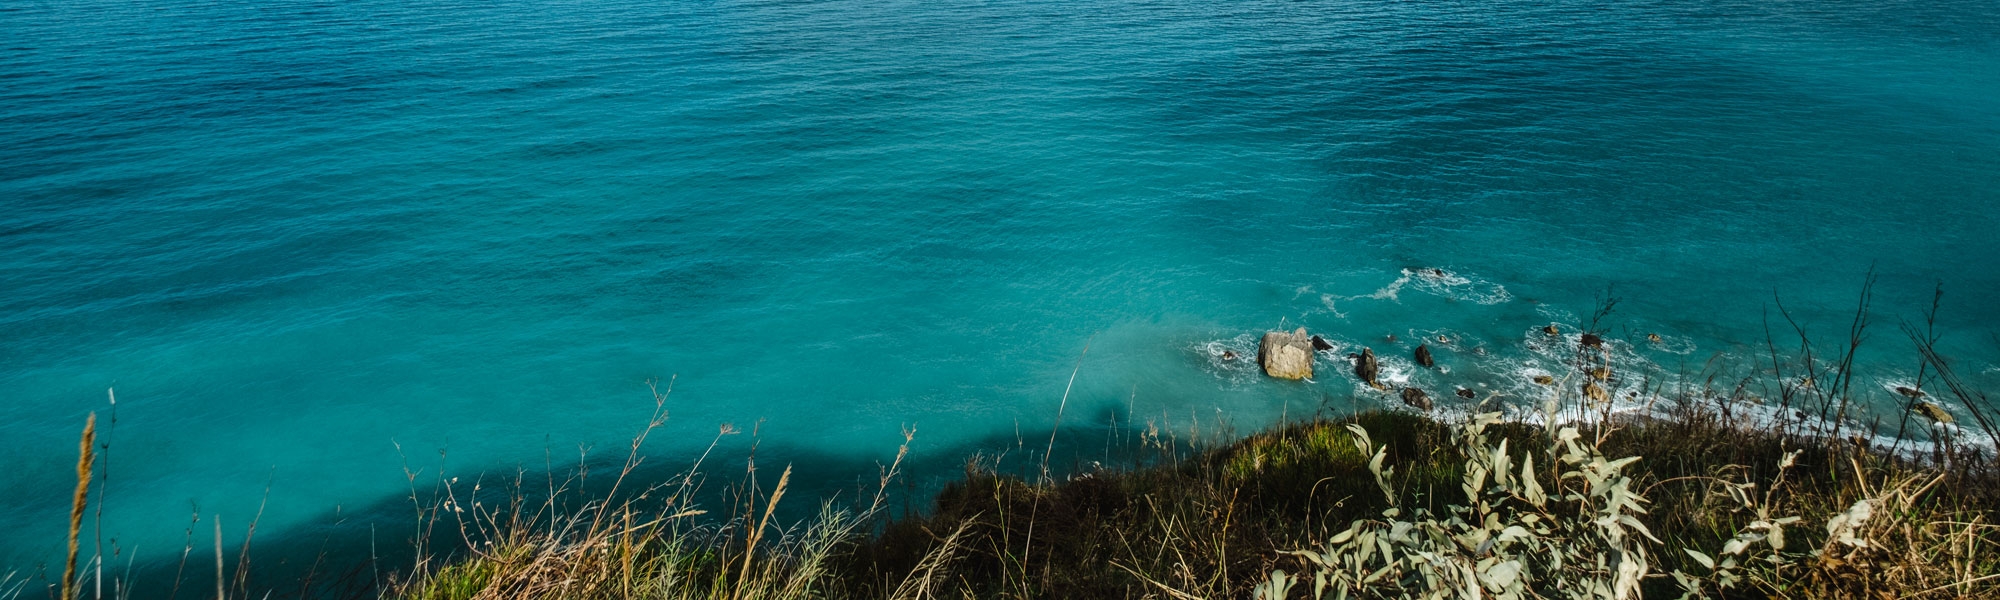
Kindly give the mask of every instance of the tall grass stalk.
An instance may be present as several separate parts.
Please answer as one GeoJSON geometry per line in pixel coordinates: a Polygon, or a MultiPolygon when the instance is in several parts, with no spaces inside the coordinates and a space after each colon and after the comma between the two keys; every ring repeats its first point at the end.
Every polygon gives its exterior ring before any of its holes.
{"type": "Polygon", "coordinates": [[[79,447],[79,457],[76,467],[77,482],[72,499],[67,540],[68,545],[61,587],[61,600],[71,600],[76,597],[74,588],[80,529],[86,507],[95,456],[95,436],[96,414],[91,412],[82,431],[79,447]]]}

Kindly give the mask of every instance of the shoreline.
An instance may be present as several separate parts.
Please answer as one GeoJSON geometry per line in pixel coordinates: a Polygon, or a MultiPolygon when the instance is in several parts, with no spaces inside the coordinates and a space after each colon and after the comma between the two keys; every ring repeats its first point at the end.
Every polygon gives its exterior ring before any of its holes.
{"type": "MultiPolygon", "coordinates": [[[[254,568],[249,542],[227,545],[239,564],[218,570],[243,573],[232,578],[242,595],[297,586],[296,597],[382,597],[397,600],[466,600],[434,592],[447,583],[460,589],[488,589],[494,581],[467,581],[468,569],[493,571],[477,577],[504,577],[509,559],[491,553],[483,544],[497,543],[531,555],[568,556],[599,542],[607,515],[672,524],[648,531],[635,550],[648,559],[721,560],[701,567],[708,582],[678,581],[689,590],[748,589],[773,585],[845,591],[846,597],[902,597],[896,589],[877,589],[871,581],[945,569],[945,560],[976,562],[949,533],[978,537],[999,530],[1005,539],[984,541],[1002,563],[968,567],[988,590],[982,597],[1035,597],[1041,594],[1006,592],[1014,586],[1042,586],[1059,597],[1057,579],[1007,571],[1032,561],[1036,550],[1023,531],[1020,565],[1005,565],[1013,540],[1007,524],[979,520],[1026,509],[1032,530],[1047,507],[1062,534],[1087,531],[1094,522],[1102,539],[1070,540],[1080,546],[1061,551],[1088,554],[1111,538],[1168,525],[1128,511],[1140,500],[1158,505],[1193,489],[1234,512],[1236,499],[1247,490],[1266,495],[1271,504],[1246,507],[1272,532],[1289,522],[1311,525],[1304,534],[1270,534],[1249,545],[1232,538],[1213,541],[1256,563],[1210,565],[1237,573],[1211,582],[1183,581],[1182,586],[1221,585],[1206,592],[1238,598],[1274,581],[1287,556],[1332,535],[1332,521],[1373,522],[1351,507],[1318,505],[1322,482],[1346,480],[1341,492],[1351,499],[1367,488],[1368,465],[1340,446],[1356,441],[1346,424],[1373,423],[1378,441],[1399,448],[1389,466],[1434,488],[1419,495],[1390,501],[1421,501],[1430,515],[1446,511],[1435,490],[1465,469],[1438,461],[1454,430],[1471,421],[1489,422],[1523,445],[1550,426],[1594,432],[1598,443],[1639,453],[1634,481],[1651,486],[1694,478],[1725,486],[1712,471],[1743,471],[1742,485],[1771,485],[1772,479],[1757,480],[1792,451],[1819,452],[1815,478],[1837,474],[1845,457],[1861,480],[1934,474],[1962,482],[1937,489],[1956,511],[1948,519],[2000,523],[2000,466],[1996,466],[1986,398],[1963,384],[1930,345],[1918,344],[1930,373],[1930,394],[1905,394],[1910,401],[1943,402],[1968,419],[1942,424],[1945,441],[1898,438],[1882,433],[1880,425],[1808,414],[1811,409],[1832,417],[1836,402],[1844,412],[1857,389],[1850,384],[1813,385],[1812,381],[1848,382],[1852,363],[1814,361],[1810,341],[1800,337],[1805,353],[1795,359],[1804,379],[1784,375],[1790,357],[1774,352],[1772,372],[1760,382],[1678,378],[1669,383],[1662,372],[1643,372],[1633,381],[1613,380],[1614,353],[1627,341],[1601,338],[1590,326],[1549,327],[1558,333],[1529,332],[1530,342],[1569,362],[1542,365],[1542,380],[1508,389],[1543,394],[1541,408],[1492,390],[1475,404],[1458,402],[1420,409],[1394,406],[1401,390],[1416,389],[1413,373],[1453,374],[1449,365],[1403,365],[1383,370],[1385,385],[1369,388],[1342,351],[1362,346],[1336,341],[1310,351],[1310,359],[1325,369],[1304,383],[1338,389],[1350,381],[1356,413],[1329,415],[1330,403],[1293,420],[1289,414],[1247,435],[1236,435],[1225,415],[1183,438],[1171,418],[1154,421],[1126,413],[1124,422],[1069,425],[1071,435],[1102,432],[1103,461],[1086,461],[1079,449],[1091,439],[1056,443],[1064,430],[1060,422],[1046,431],[1047,446],[1018,438],[1012,455],[973,443],[953,455],[923,457],[933,465],[962,461],[965,473],[919,492],[907,469],[908,441],[873,488],[872,504],[847,506],[870,495],[862,484],[845,501],[837,491],[813,499],[811,491],[845,489],[826,484],[852,476],[825,472],[841,468],[809,464],[794,480],[793,464],[768,465],[735,478],[711,477],[698,462],[686,472],[656,464],[638,470],[644,437],[635,440],[624,468],[601,456],[592,468],[619,472],[608,490],[602,478],[587,486],[578,472],[543,474],[551,483],[547,494],[526,490],[517,477],[510,495],[481,475],[462,485],[455,476],[424,491],[413,473],[411,495],[401,501],[415,512],[414,545],[382,553],[371,522],[365,586],[355,587],[360,567],[348,567],[340,583],[313,584],[322,563],[354,562],[357,540],[345,540],[345,551],[302,553],[303,543],[277,552],[278,565],[268,574],[254,568]],[[1621,435],[1643,439],[1662,431],[1737,445],[1721,454],[1661,442],[1619,441],[1621,435]],[[760,579],[726,569],[738,555],[745,570],[759,551],[776,561],[760,579]],[[1784,398],[1776,407],[1758,397],[1759,389],[1776,389],[1784,398]],[[1067,467],[1049,462],[1058,446],[1072,457],[1067,467]],[[1314,477],[1301,499],[1294,479],[1314,477]],[[677,481],[682,489],[664,498],[657,494],[677,481]],[[1681,461],[1677,467],[1651,467],[1653,460],[1681,461]],[[642,491],[619,487],[629,475],[642,491]],[[381,559],[400,555],[407,561],[395,566],[381,559]],[[884,504],[904,501],[900,516],[884,504]],[[1275,460],[1281,472],[1267,473],[1267,459],[1275,460]],[[1591,393],[1600,382],[1612,393],[1591,393]],[[1114,505],[1089,506],[1110,497],[1114,505]],[[1936,395],[1956,395],[1958,405],[1936,395]]],[[[1161,585],[1161,574],[1190,568],[1186,562],[1166,565],[1148,578],[1135,562],[1112,571],[1068,575],[1086,583],[1083,593],[1133,597],[1184,589],[1161,585]]],[[[1840,488],[1840,476],[1816,483],[1836,486],[1804,492],[1797,504],[1822,513],[1866,490],[1840,488]]],[[[1660,569],[1688,569],[1681,553],[1654,553],[1660,569]]],[[[1983,548],[1965,559],[2000,569],[2000,558],[1983,548]]],[[[179,583],[197,584],[184,559],[173,571],[179,583]]],[[[1257,367],[1258,353],[1243,352],[1230,368],[1257,367]]],[[[1696,533],[1683,540],[1717,545],[1730,537],[1696,533]]],[[[647,432],[663,425],[666,396],[655,390],[659,411],[647,432]]],[[[390,499],[368,513],[389,515],[397,502],[390,499]]],[[[1042,545],[1064,545],[1044,525],[1042,545]]],[[[1436,339],[1448,353],[1462,352],[1449,337],[1436,339]]],[[[1433,398],[1460,400],[1445,390],[1428,390],[1433,398]]],[[[1662,589],[1663,581],[1647,580],[1648,597],[1662,589]]],[[[196,534],[190,529],[188,553],[197,554],[196,534]]],[[[160,564],[145,570],[151,576],[166,576],[160,564]]],[[[1214,342],[1189,349],[1214,354],[1214,342]]],[[[1973,531],[1969,540],[2000,544],[1973,531]]],[[[155,597],[146,590],[133,590],[127,597],[155,597]]],[[[608,597],[596,592],[576,597],[608,597]]]]}
{"type": "MultiPolygon", "coordinates": [[[[1486,415],[1371,409],[1356,414],[1285,421],[1240,437],[1181,439],[1169,426],[1127,429],[1125,462],[1051,471],[1036,453],[967,456],[963,475],[919,499],[925,508],[895,515],[893,490],[910,482],[895,470],[910,466],[902,452],[873,486],[873,506],[862,488],[846,502],[820,505],[817,516],[768,523],[774,504],[808,509],[825,499],[783,495],[794,465],[768,465],[748,480],[720,476],[719,491],[735,490],[735,508],[682,494],[661,504],[646,495],[713,476],[698,470],[635,478],[635,488],[575,492],[542,502],[496,486],[462,496],[470,482],[450,482],[424,497],[432,537],[495,541],[533,555],[566,556],[591,547],[605,518],[667,521],[632,551],[695,560],[702,578],[675,580],[687,590],[729,591],[744,586],[801,586],[840,598],[920,597],[897,591],[918,571],[927,581],[948,570],[979,597],[1149,597],[1169,588],[1198,597],[1245,597],[1278,570],[1297,572],[1289,552],[1314,548],[1347,523],[1362,523],[1386,505],[1373,495],[1367,454],[1354,448],[1357,424],[1384,453],[1396,499],[1445,515],[1468,455],[1450,450],[1458,431],[1473,418],[1483,419],[1520,453],[1549,451],[1548,430],[1541,424],[1486,415]],[[1115,537],[1156,535],[1194,526],[1189,510],[1240,523],[1200,534],[1186,530],[1148,547],[1225,548],[1219,556],[1143,566],[1133,556],[1093,561],[1081,558],[1110,551],[1115,537]],[[773,571],[750,578],[732,572],[745,547],[761,548],[773,571]],[[1169,582],[1165,578],[1196,563],[1236,573],[1222,580],[1169,582]],[[1010,551],[1052,573],[1020,573],[1007,563],[1010,551]],[[772,539],[747,540],[751,523],[763,523],[772,539]],[[699,555],[673,554],[706,547],[699,555]]],[[[1663,515],[1692,511],[1736,524],[1717,533],[1683,519],[1664,525],[1642,514],[1662,542],[1654,575],[1695,568],[1685,553],[1668,552],[1670,542],[1717,548],[1747,525],[1740,510],[1720,510],[1708,492],[1671,489],[1679,480],[1767,487],[1784,475],[1776,466],[1794,452],[1806,452],[1790,477],[1797,488],[1775,502],[1809,521],[1824,520],[1866,493],[1841,474],[1850,462],[1863,481],[1889,482],[1927,474],[1957,479],[1933,489],[1933,498],[1964,522],[2000,522],[2000,471],[1989,454],[1963,453],[1943,463],[1799,431],[1756,430],[1698,403],[1665,418],[1613,412],[1610,420],[1556,422],[1595,438],[1607,456],[1644,456],[1629,471],[1649,492],[1650,506],[1681,506],[1663,515]]],[[[403,555],[415,563],[371,565],[381,597],[399,600],[461,600],[474,597],[440,592],[440,585],[464,590],[491,589],[500,579],[465,581],[500,556],[476,543],[426,543],[403,555]]],[[[377,597],[350,578],[362,571],[350,565],[344,587],[297,587],[294,597],[377,597]]],[[[1968,559],[2000,569],[2000,535],[1979,537],[1980,550],[1968,559]]],[[[1666,597],[1671,580],[1645,579],[1645,597],[1666,597]]],[[[185,584],[199,590],[204,567],[197,552],[185,584]]],[[[602,590],[554,597],[623,598],[602,590]]],[[[263,576],[247,576],[239,592],[254,593],[263,576]]],[[[1810,542],[1822,530],[1803,526],[1793,537],[1810,542]]],[[[272,581],[263,593],[300,586],[272,581]]],[[[239,547],[231,543],[229,570],[234,574],[239,547]]],[[[502,577],[502,568],[477,577],[502,577]]]]}

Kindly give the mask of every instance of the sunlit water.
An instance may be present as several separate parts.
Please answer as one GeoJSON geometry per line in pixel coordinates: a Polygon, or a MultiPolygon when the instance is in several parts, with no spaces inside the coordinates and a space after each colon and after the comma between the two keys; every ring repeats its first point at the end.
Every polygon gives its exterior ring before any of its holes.
{"type": "Polygon", "coordinates": [[[1372,345],[1391,373],[1449,400],[1452,385],[1532,396],[1531,375],[1562,368],[1538,326],[1582,322],[1606,293],[1623,299],[1608,321],[1623,374],[1694,372],[1763,355],[1766,323],[1791,347],[1774,295],[1829,348],[1839,345],[1870,265],[1881,277],[1859,389],[1883,407],[1918,366],[1904,333],[1942,281],[1944,347],[1970,382],[1994,384],[2000,269],[2000,7],[1993,2],[1041,2],[24,2],[0,5],[0,518],[0,558],[22,570],[55,559],[62,543],[79,428],[93,409],[111,451],[103,534],[141,564],[177,561],[194,510],[238,536],[265,498],[259,539],[311,539],[407,516],[405,469],[466,474],[574,461],[580,446],[617,456],[653,407],[644,382],[674,378],[670,423],[647,447],[669,461],[705,446],[724,422],[746,432],[724,440],[733,457],[760,439],[759,463],[812,462],[829,486],[874,472],[912,424],[932,475],[949,475],[965,452],[1040,432],[1148,421],[1248,430],[1283,416],[1395,403],[1364,391],[1331,360],[1312,384],[1270,381],[1220,351],[1254,354],[1256,333],[1306,325],[1347,350],[1372,345]],[[1437,337],[1442,372],[1411,367],[1412,339],[1437,337]]]}

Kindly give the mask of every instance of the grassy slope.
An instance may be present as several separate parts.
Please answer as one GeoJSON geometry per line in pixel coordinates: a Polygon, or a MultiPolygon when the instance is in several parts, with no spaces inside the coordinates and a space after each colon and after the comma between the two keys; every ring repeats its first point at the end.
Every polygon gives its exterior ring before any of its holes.
{"type": "MultiPolygon", "coordinates": [[[[1017,479],[974,472],[939,496],[934,514],[892,524],[883,535],[861,543],[844,568],[846,591],[858,597],[882,596],[885,588],[871,582],[900,580],[950,532],[971,524],[958,541],[960,559],[942,576],[955,591],[982,597],[1242,597],[1274,567],[1299,568],[1281,552],[1315,546],[1356,519],[1374,518],[1387,505],[1343,423],[1312,422],[1266,432],[1177,465],[1083,476],[1050,485],[1030,485],[1017,479]]],[[[1769,582],[1741,584],[1731,595],[1820,597],[1854,591],[1854,597],[1903,596],[1961,576],[2000,572],[2000,531],[1940,523],[2000,523],[2000,487],[1989,469],[1970,467],[1946,474],[1863,448],[1796,436],[1746,431],[1697,418],[1631,423],[1605,432],[1600,447],[1608,457],[1645,456],[1630,471],[1650,502],[1650,528],[1666,548],[1699,548],[1711,554],[1756,517],[1720,489],[1718,479],[1772,487],[1786,450],[1801,451],[1769,507],[1777,514],[1804,516],[1804,525],[1792,528],[1792,548],[1817,548],[1826,541],[1825,519],[1894,482],[1941,479],[1920,494],[1913,511],[1877,517],[1936,534],[1937,547],[1889,547],[1865,564],[1833,564],[1773,571],[1769,582]],[[1968,532],[1955,540],[1955,554],[1943,537],[1968,532]],[[1832,579],[1836,585],[1814,585],[1814,579],[1832,579]]],[[[1401,505],[1441,511],[1465,500],[1459,485],[1464,461],[1447,426],[1416,415],[1379,412],[1353,416],[1387,451],[1401,505]]],[[[1511,424],[1493,432],[1516,448],[1539,453],[1548,443],[1537,427],[1511,424]]],[[[1706,571],[1684,553],[1655,551],[1659,571],[1706,571]]],[[[1670,579],[1649,580],[1646,597],[1679,597],[1670,579]]],[[[1966,597],[2000,595],[1990,580],[1966,597]]],[[[1951,589],[1934,597],[1956,597],[1951,589]]]]}
{"type": "MultiPolygon", "coordinates": [[[[1188,457],[1166,453],[1160,466],[1090,473],[1038,484],[975,467],[936,496],[934,508],[923,516],[888,522],[872,535],[858,521],[830,512],[815,524],[787,533],[756,527],[757,505],[719,529],[611,506],[605,515],[566,516],[560,524],[501,526],[503,541],[486,554],[406,582],[395,595],[408,600],[487,598],[927,598],[1243,598],[1276,567],[1296,571],[1303,566],[1285,551],[1314,548],[1358,519],[1372,519],[1389,506],[1345,424],[1360,424],[1387,453],[1397,505],[1443,513],[1466,500],[1459,484],[1467,462],[1451,427],[1420,415],[1372,411],[1338,422],[1295,423],[1188,457]],[[743,539],[762,530],[758,553],[745,557],[743,539]]],[[[1645,597],[1680,597],[1669,571],[1708,572],[1679,547],[1713,554],[1758,515],[1730,496],[1724,483],[1752,483],[1757,503],[1775,514],[1803,517],[1790,531],[1791,562],[1742,569],[1743,580],[1721,595],[1732,597],[2000,597],[2000,579],[1978,579],[2000,571],[2000,483],[1981,459],[1962,459],[1951,473],[1917,465],[1858,445],[1734,428],[1695,415],[1675,421],[1644,421],[1586,434],[1607,457],[1642,456],[1628,472],[1650,503],[1647,524],[1656,536],[1654,575],[1646,580],[1645,597]],[[1878,503],[1873,549],[1837,552],[1820,561],[1802,553],[1826,546],[1826,518],[1899,485],[1908,493],[1903,504],[1878,503]],[[1793,449],[1800,452],[1780,482],[1779,460],[1793,449]],[[1970,580],[1976,583],[1939,590],[1937,586],[1970,580]]],[[[1550,442],[1538,427],[1514,424],[1488,430],[1521,454],[1543,452],[1550,442]]]]}

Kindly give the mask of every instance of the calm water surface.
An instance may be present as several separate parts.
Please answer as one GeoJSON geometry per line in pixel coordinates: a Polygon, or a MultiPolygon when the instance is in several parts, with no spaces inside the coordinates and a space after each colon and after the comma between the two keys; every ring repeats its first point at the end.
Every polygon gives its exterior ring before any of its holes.
{"type": "Polygon", "coordinates": [[[0,459],[0,562],[28,570],[59,552],[79,426],[117,388],[103,534],[141,564],[177,561],[190,514],[220,515],[234,538],[265,501],[260,535],[306,538],[399,518],[405,461],[428,475],[535,467],[584,447],[615,454],[652,408],[644,382],[678,376],[655,454],[680,457],[707,444],[721,422],[757,432],[762,461],[818,461],[870,472],[915,424],[919,454],[947,476],[963,451],[1053,425],[1071,369],[1089,343],[1063,420],[1078,429],[1151,419],[1254,427],[1284,415],[1391,402],[1329,369],[1314,384],[1273,383],[1214,353],[1253,351],[1255,331],[1305,324],[1346,348],[1369,343],[1416,385],[1521,391],[1527,374],[1555,367],[1533,328],[1584,319],[1608,286],[1623,300],[1610,323],[1628,373],[1698,371],[1711,359],[1757,356],[1774,292],[1828,342],[1843,329],[1870,265],[1880,274],[1864,390],[1882,399],[1917,366],[1898,327],[1944,283],[1946,345],[1968,377],[1995,390],[2000,270],[2000,5],[1989,1],[1065,2],[1030,0],[911,2],[64,2],[25,0],[0,5],[0,459]],[[1445,373],[1409,370],[1410,338],[1443,334],[1445,373]]]}

